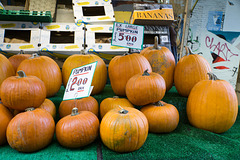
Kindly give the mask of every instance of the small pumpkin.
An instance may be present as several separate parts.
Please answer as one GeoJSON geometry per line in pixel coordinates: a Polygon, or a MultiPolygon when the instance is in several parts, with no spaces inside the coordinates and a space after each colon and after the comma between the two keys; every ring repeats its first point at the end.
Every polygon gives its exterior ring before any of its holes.
{"type": "Polygon", "coordinates": [[[36,108],[37,109],[32,108],[28,108],[25,112],[17,114],[10,122],[7,128],[6,134],[7,136],[7,140],[10,147],[20,152],[33,152],[38,151],[44,148],[51,143],[52,139],[54,135],[55,127],[55,123],[52,116],[45,110],[44,109],[36,108]]]}
{"type": "Polygon", "coordinates": [[[77,148],[85,146],[93,142],[97,137],[99,133],[99,121],[96,115],[95,116],[92,112],[86,111],[80,111],[79,113],[77,108],[73,108],[72,111],[71,115],[66,116],[59,120],[56,126],[56,136],[59,143],[63,146],[69,148],[77,148]]]}
{"type": "Polygon", "coordinates": [[[99,105],[97,101],[94,97],[90,96],[85,98],[70,100],[63,101],[60,103],[59,110],[59,114],[60,118],[61,118],[68,115],[72,113],[72,109],[75,107],[77,107],[79,111],[89,111],[93,113],[97,116],[98,116],[99,105]]]}
{"type": "Polygon", "coordinates": [[[95,70],[91,85],[94,86],[92,91],[91,95],[94,95],[100,93],[104,88],[106,84],[107,80],[107,68],[105,63],[99,56],[92,54],[88,54],[83,51],[82,52],[81,54],[75,54],[68,57],[63,64],[62,71],[63,81],[63,85],[66,87],[69,77],[71,73],[72,69],[97,61],[97,65],[95,70]]]}
{"type": "Polygon", "coordinates": [[[162,46],[158,46],[158,36],[155,36],[155,41],[154,46],[151,46],[144,49],[140,52],[140,54],[147,58],[152,68],[152,71],[159,74],[164,78],[166,85],[166,91],[170,90],[173,84],[174,77],[175,61],[174,57],[171,51],[166,47],[162,46]]]}
{"type": "Polygon", "coordinates": [[[45,110],[51,114],[54,119],[56,118],[56,108],[54,103],[49,99],[45,99],[43,103],[41,104],[39,108],[45,109],[45,110]]]}
{"type": "Polygon", "coordinates": [[[167,133],[171,132],[177,128],[179,121],[179,113],[176,107],[170,104],[166,103],[162,101],[158,101],[158,102],[151,104],[145,106],[141,108],[141,112],[147,117],[149,125],[149,132],[156,133],[167,133]]]}
{"type": "Polygon", "coordinates": [[[36,108],[40,106],[44,101],[46,97],[46,88],[44,84],[40,79],[35,76],[26,76],[24,72],[22,71],[18,71],[19,76],[12,76],[8,78],[2,83],[1,90],[1,94],[2,102],[6,107],[17,110],[22,111],[26,109],[27,108],[32,107],[36,108]]]}
{"type": "Polygon", "coordinates": [[[22,70],[26,73],[27,76],[32,75],[30,76],[35,76],[42,80],[44,83],[46,87],[47,93],[47,97],[50,97],[55,95],[59,90],[61,86],[62,82],[62,76],[61,71],[58,65],[54,60],[49,57],[45,56],[39,56],[38,54],[34,53],[31,57],[21,62],[21,63],[17,69],[17,71],[22,70]]]}
{"type": "Polygon", "coordinates": [[[124,98],[120,98],[117,96],[115,96],[111,98],[107,98],[103,100],[100,104],[100,114],[102,119],[106,113],[112,109],[117,108],[120,106],[123,108],[128,107],[132,107],[132,108],[134,107],[128,99],[124,98]]]}
{"type": "Polygon", "coordinates": [[[209,72],[209,80],[203,80],[199,82],[195,85],[191,91],[187,101],[187,114],[189,122],[195,127],[206,130],[216,133],[221,133],[225,132],[232,127],[236,120],[238,113],[238,102],[235,90],[231,85],[231,84],[224,80],[220,80],[213,74],[209,72]]]}
{"type": "Polygon", "coordinates": [[[133,104],[139,106],[145,105],[147,104],[156,102],[160,100],[164,97],[166,90],[166,85],[164,80],[160,74],[152,72],[150,74],[146,69],[143,74],[137,74],[129,79],[126,85],[126,94],[129,101],[133,104]]]}
{"type": "Polygon", "coordinates": [[[18,67],[22,61],[31,57],[31,54],[24,54],[22,50],[21,52],[20,52],[16,55],[11,56],[9,59],[9,60],[11,63],[16,73],[18,67]]]}
{"type": "Polygon", "coordinates": [[[139,149],[145,142],[147,138],[148,134],[148,123],[147,119],[143,113],[138,110],[134,108],[127,107],[124,109],[119,109],[117,108],[113,109],[106,113],[106,114],[103,118],[100,125],[100,135],[101,139],[105,146],[106,146],[110,149],[117,152],[131,152],[139,149]]]}
{"type": "Polygon", "coordinates": [[[147,59],[143,56],[139,54],[135,53],[131,54],[125,54],[121,56],[116,56],[110,61],[108,69],[109,77],[111,85],[112,88],[115,94],[119,96],[126,96],[126,86],[127,82],[130,78],[136,74],[141,73],[143,73],[147,68],[149,72],[152,72],[152,69],[150,64],[147,59]]]}
{"type": "Polygon", "coordinates": [[[211,72],[211,67],[207,60],[203,57],[202,56],[197,54],[193,54],[190,49],[186,47],[187,54],[185,56],[180,59],[175,68],[174,79],[174,83],[176,88],[178,92],[181,96],[188,97],[192,88],[193,88],[195,84],[202,80],[207,80],[208,78],[207,73],[210,72],[211,72]],[[189,53],[191,54],[188,55],[188,52],[189,53]]]}
{"type": "Polygon", "coordinates": [[[6,135],[6,131],[7,127],[13,116],[11,112],[0,102],[0,127],[1,128],[0,131],[0,146],[6,143],[7,141],[6,135]]]}

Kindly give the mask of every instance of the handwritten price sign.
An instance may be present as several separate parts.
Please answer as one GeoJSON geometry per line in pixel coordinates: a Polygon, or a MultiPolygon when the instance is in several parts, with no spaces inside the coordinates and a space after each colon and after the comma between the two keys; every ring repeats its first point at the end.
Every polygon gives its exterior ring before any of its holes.
{"type": "Polygon", "coordinates": [[[128,24],[123,23],[115,22],[113,26],[113,30],[111,46],[112,45],[124,47],[138,49],[142,49],[143,47],[144,28],[144,26],[128,24]]]}
{"type": "Polygon", "coordinates": [[[71,73],[68,81],[64,95],[63,100],[68,100],[81,98],[88,97],[91,93],[92,88],[91,86],[92,80],[97,63],[98,62],[94,62],[77,68],[74,68],[71,73]]]}

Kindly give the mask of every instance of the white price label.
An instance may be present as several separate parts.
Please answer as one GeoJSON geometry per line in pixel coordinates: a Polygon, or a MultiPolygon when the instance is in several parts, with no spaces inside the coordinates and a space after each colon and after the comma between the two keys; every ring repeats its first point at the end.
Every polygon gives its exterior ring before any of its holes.
{"type": "Polygon", "coordinates": [[[91,86],[93,76],[96,68],[97,62],[94,62],[89,64],[76,68],[73,69],[68,80],[64,95],[63,100],[67,100],[76,99],[82,98],[90,96],[93,86],[91,86]]]}
{"type": "Polygon", "coordinates": [[[124,47],[136,49],[142,49],[143,47],[144,30],[144,26],[130,24],[124,23],[115,22],[113,26],[113,30],[112,39],[111,45],[124,47]]]}

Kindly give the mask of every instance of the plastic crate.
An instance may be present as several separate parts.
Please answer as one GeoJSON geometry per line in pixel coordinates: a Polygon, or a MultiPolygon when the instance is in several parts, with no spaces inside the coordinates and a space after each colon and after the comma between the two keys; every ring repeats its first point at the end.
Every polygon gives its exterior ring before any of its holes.
{"type": "Polygon", "coordinates": [[[0,20],[5,21],[22,21],[39,22],[52,22],[52,20],[51,11],[47,11],[45,12],[41,11],[37,11],[21,10],[0,10],[0,20]]]}

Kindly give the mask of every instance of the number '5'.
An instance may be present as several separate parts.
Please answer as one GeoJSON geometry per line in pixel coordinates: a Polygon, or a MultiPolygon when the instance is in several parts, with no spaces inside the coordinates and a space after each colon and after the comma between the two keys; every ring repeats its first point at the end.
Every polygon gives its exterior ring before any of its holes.
{"type": "Polygon", "coordinates": [[[119,37],[122,37],[117,40],[122,41],[124,38],[124,33],[119,33],[119,37]]]}

